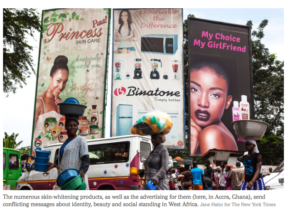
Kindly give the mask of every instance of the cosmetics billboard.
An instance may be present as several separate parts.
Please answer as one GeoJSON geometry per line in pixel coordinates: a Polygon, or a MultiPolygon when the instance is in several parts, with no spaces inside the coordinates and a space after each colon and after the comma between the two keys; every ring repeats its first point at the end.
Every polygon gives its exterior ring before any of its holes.
{"type": "Polygon", "coordinates": [[[189,64],[189,94],[190,138],[190,155],[206,157],[210,152],[219,151],[227,151],[233,153],[244,152],[244,140],[237,138],[231,123],[235,120],[253,118],[253,98],[252,83],[251,60],[250,28],[246,26],[223,23],[193,18],[189,18],[188,23],[188,42],[189,64]]]}
{"type": "Polygon", "coordinates": [[[163,144],[168,148],[177,149],[184,149],[185,145],[184,132],[184,91],[183,84],[184,80],[183,75],[183,36],[182,9],[113,9],[113,40],[112,105],[111,135],[115,136],[130,135],[130,128],[138,119],[150,111],[155,110],[159,110],[169,114],[173,122],[173,127],[166,137],[167,141],[163,144]]]}
{"type": "Polygon", "coordinates": [[[62,142],[66,141],[65,117],[59,114],[59,108],[57,104],[71,97],[78,99],[79,103],[87,106],[83,117],[79,117],[79,128],[78,133],[88,139],[100,138],[103,137],[103,128],[106,75],[110,9],[69,9],[60,9],[46,10],[42,11],[42,25],[43,27],[40,38],[40,46],[34,110],[32,138],[32,154],[35,155],[35,149],[43,149],[45,145],[62,142]]]}

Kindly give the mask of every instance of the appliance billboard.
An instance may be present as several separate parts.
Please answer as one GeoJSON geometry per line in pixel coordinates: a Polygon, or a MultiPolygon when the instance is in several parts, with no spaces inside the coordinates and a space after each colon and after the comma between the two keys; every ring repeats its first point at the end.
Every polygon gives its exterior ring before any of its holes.
{"type": "Polygon", "coordinates": [[[59,114],[59,109],[58,104],[68,98],[72,97],[77,99],[79,103],[87,106],[83,117],[79,117],[79,127],[78,134],[88,139],[100,138],[103,137],[103,130],[105,91],[107,63],[107,56],[110,14],[110,9],[54,9],[42,11],[42,22],[43,28],[41,32],[39,57],[38,64],[38,73],[37,75],[32,137],[32,154],[35,155],[35,149],[41,149],[46,145],[65,141],[67,136],[65,128],[65,117],[59,114]]]}
{"type": "Polygon", "coordinates": [[[189,82],[189,103],[190,131],[189,135],[190,139],[190,156],[206,156],[211,152],[220,150],[235,153],[245,151],[244,145],[244,141],[236,137],[231,121],[242,119],[247,119],[254,116],[251,62],[251,51],[250,28],[246,26],[217,22],[194,18],[189,18],[188,23],[189,82]]]}
{"type": "Polygon", "coordinates": [[[183,34],[182,9],[113,9],[113,38],[112,105],[111,134],[113,136],[129,135],[131,126],[142,116],[148,112],[154,110],[159,110],[168,113],[173,122],[173,127],[168,135],[166,135],[167,140],[164,144],[167,148],[178,149],[184,149],[185,145],[184,130],[184,79],[183,74],[183,34]]]}

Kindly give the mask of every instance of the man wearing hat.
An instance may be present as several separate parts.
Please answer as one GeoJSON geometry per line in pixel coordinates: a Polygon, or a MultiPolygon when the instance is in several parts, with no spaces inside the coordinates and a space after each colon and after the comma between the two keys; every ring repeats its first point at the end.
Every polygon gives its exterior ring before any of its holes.
{"type": "Polygon", "coordinates": [[[78,170],[81,178],[85,180],[85,183],[87,187],[86,190],[89,190],[88,178],[86,174],[89,167],[90,163],[88,148],[87,141],[82,137],[77,135],[78,126],[79,124],[77,116],[66,116],[65,129],[66,127],[68,137],[61,147],[58,154],[58,165],[49,162],[49,166],[46,171],[48,171],[54,167],[58,168],[58,172],[59,174],[63,171],[70,168],[74,168],[78,170]]]}

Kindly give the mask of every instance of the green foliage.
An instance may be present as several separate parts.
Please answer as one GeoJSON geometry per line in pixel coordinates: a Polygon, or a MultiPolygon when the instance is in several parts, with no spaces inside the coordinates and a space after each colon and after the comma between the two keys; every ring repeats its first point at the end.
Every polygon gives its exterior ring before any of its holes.
{"type": "Polygon", "coordinates": [[[73,21],[76,16],[77,15],[75,11],[74,13],[73,11],[72,16],[73,21]]]}
{"type": "Polygon", "coordinates": [[[56,138],[57,137],[52,137],[51,133],[44,132],[40,132],[39,135],[40,136],[44,138],[48,138],[46,139],[54,141],[56,138]]]}
{"type": "MultiPolygon", "coordinates": [[[[264,137],[258,142],[258,147],[263,158],[263,164],[279,164],[278,158],[283,158],[284,146],[284,88],[284,62],[276,60],[276,54],[271,54],[268,48],[261,42],[264,37],[264,30],[268,23],[268,20],[263,20],[258,27],[257,30],[252,30],[252,59],[253,79],[254,101],[255,101],[254,106],[255,119],[267,122],[269,125],[264,137]]],[[[247,25],[251,27],[253,26],[252,21],[248,21],[247,25]]]]}
{"type": "Polygon", "coordinates": [[[24,83],[26,86],[26,79],[29,78],[32,73],[36,74],[31,53],[33,49],[33,47],[29,45],[26,36],[34,37],[34,31],[40,31],[41,27],[39,13],[34,9],[26,9],[4,8],[3,11],[3,92],[7,94],[11,93],[15,93],[18,87],[23,88],[24,83]]]}
{"type": "Polygon", "coordinates": [[[31,151],[31,147],[29,146],[25,146],[27,147],[22,147],[18,149],[21,153],[21,155],[28,154],[26,155],[30,155],[31,151]]]}
{"type": "Polygon", "coordinates": [[[16,142],[17,136],[18,138],[19,133],[15,134],[15,133],[10,134],[12,135],[8,135],[5,131],[3,141],[3,147],[8,148],[16,149],[23,141],[22,140],[18,142],[16,142]]]}
{"type": "Polygon", "coordinates": [[[110,10],[109,8],[104,8],[103,10],[108,14],[109,14],[110,10]]]}

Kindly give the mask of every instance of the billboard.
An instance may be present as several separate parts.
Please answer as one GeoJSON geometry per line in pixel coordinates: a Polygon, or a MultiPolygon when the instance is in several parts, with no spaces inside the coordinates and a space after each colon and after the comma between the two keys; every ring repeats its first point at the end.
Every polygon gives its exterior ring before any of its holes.
{"type": "Polygon", "coordinates": [[[111,132],[112,136],[116,136],[129,135],[131,126],[141,117],[148,112],[154,110],[159,110],[169,114],[173,123],[173,127],[168,135],[166,135],[167,140],[164,144],[167,148],[178,149],[183,149],[185,146],[184,131],[184,89],[183,85],[184,81],[183,74],[183,36],[182,9],[168,9],[117,9],[113,10],[113,40],[112,103],[111,132]]]}
{"type": "Polygon", "coordinates": [[[193,18],[189,18],[188,23],[188,42],[189,64],[189,90],[190,146],[190,156],[205,156],[214,150],[218,150],[231,152],[244,151],[244,140],[237,138],[233,129],[232,121],[240,119],[240,112],[244,113],[243,118],[253,117],[253,96],[252,85],[250,28],[247,26],[236,25],[193,18]],[[246,108],[235,110],[235,108],[245,104],[246,108]],[[247,97],[243,97],[245,103],[241,103],[242,95],[247,97]]]}
{"type": "Polygon", "coordinates": [[[41,149],[46,145],[65,141],[67,137],[65,126],[65,117],[59,114],[58,102],[59,103],[70,97],[76,98],[80,104],[88,106],[83,116],[79,118],[79,128],[78,133],[87,139],[91,139],[103,137],[103,129],[106,75],[108,42],[110,14],[110,9],[62,9],[44,10],[42,13],[42,22],[43,28],[41,32],[37,80],[36,84],[35,105],[33,118],[32,153],[35,156],[35,149],[41,149]]]}

